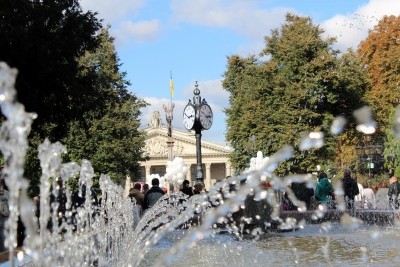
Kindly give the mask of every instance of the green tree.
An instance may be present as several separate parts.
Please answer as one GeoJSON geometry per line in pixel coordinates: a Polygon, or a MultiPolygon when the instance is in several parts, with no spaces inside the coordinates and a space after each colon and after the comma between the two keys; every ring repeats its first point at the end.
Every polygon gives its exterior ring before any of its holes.
{"type": "Polygon", "coordinates": [[[332,166],[336,156],[335,141],[338,139],[330,134],[330,125],[334,117],[341,115],[350,119],[353,109],[362,105],[361,101],[352,97],[362,95],[366,83],[360,65],[356,66],[356,58],[350,54],[338,59],[338,51],[332,50],[333,38],[323,39],[321,36],[323,32],[318,26],[313,24],[310,18],[287,14],[286,23],[279,29],[273,30],[271,36],[266,36],[266,46],[261,54],[266,60],[262,61],[252,57],[242,59],[238,56],[231,56],[228,60],[228,65],[223,84],[224,88],[231,93],[230,100],[230,107],[226,111],[228,118],[227,140],[231,142],[236,151],[232,155],[232,161],[235,168],[243,169],[247,163],[242,153],[248,153],[252,135],[255,135],[255,149],[260,150],[266,155],[273,154],[286,144],[292,144],[295,148],[294,157],[280,166],[278,173],[282,175],[290,173],[314,170],[316,165],[332,166]],[[313,149],[309,151],[300,151],[298,147],[300,138],[311,131],[321,131],[325,133],[325,146],[319,149],[313,149]]]}
{"type": "Polygon", "coordinates": [[[129,83],[125,78],[126,73],[120,71],[119,59],[115,51],[113,40],[108,33],[108,27],[103,29],[100,21],[95,18],[95,13],[82,11],[78,0],[41,1],[5,0],[0,2],[0,59],[19,70],[16,86],[18,93],[18,100],[23,103],[28,111],[37,113],[38,117],[33,124],[30,139],[30,148],[27,154],[25,174],[31,181],[32,189],[31,194],[36,194],[40,175],[40,167],[37,158],[37,147],[47,137],[53,142],[60,140],[67,146],[69,153],[64,159],[78,161],[84,158],[94,161],[94,168],[99,168],[99,172],[109,173],[118,181],[125,176],[127,170],[133,173],[138,171],[138,161],[141,157],[141,149],[144,144],[142,135],[138,130],[138,122],[139,110],[145,103],[127,90],[129,83]],[[104,155],[107,148],[106,142],[110,143],[112,158],[104,155]],[[95,141],[104,142],[97,145],[95,141]]]}
{"type": "Polygon", "coordinates": [[[225,79],[223,83],[224,88],[231,93],[230,99],[231,105],[225,111],[227,115],[227,138],[235,149],[231,154],[231,160],[235,169],[242,169],[247,166],[250,157],[254,157],[256,152],[261,149],[264,141],[262,137],[265,129],[268,125],[264,113],[265,104],[264,99],[265,91],[268,91],[269,85],[262,69],[258,67],[254,57],[244,58],[237,56],[233,56],[228,59],[228,70],[225,74],[225,79]]]}
{"type": "Polygon", "coordinates": [[[80,117],[84,110],[91,108],[96,108],[99,103],[86,101],[82,101],[86,96],[91,95],[96,91],[88,77],[78,76],[79,67],[77,60],[86,51],[95,49],[98,44],[96,32],[100,29],[101,25],[91,12],[83,13],[77,0],[44,1],[6,0],[0,2],[0,60],[7,62],[11,66],[17,68],[19,72],[16,83],[16,87],[18,91],[18,100],[24,104],[27,111],[37,113],[38,117],[32,125],[33,131],[43,139],[48,136],[51,141],[59,140],[65,135],[68,121],[80,117]]]}
{"type": "MultiPolygon", "coordinates": [[[[385,166],[387,170],[393,170],[396,176],[400,175],[400,141],[399,136],[398,121],[394,126],[386,129],[386,139],[384,145],[384,150],[383,154],[385,159],[385,166]]],[[[393,110],[389,117],[389,122],[395,122],[400,116],[400,109],[398,108],[393,110]]]]}
{"type": "Polygon", "coordinates": [[[69,136],[64,140],[70,152],[66,158],[70,160],[78,161],[83,158],[90,159],[95,171],[98,175],[105,173],[109,174],[114,181],[120,183],[125,179],[125,175],[129,173],[137,177],[139,170],[139,166],[138,161],[142,160],[142,148],[144,145],[144,135],[138,130],[140,123],[138,119],[140,114],[140,108],[144,107],[146,103],[127,91],[127,87],[130,83],[125,79],[126,73],[119,71],[121,65],[115,50],[114,39],[109,35],[108,27],[101,30],[99,34],[99,47],[93,52],[87,52],[78,60],[81,67],[81,75],[87,76],[88,75],[93,76],[93,82],[96,86],[97,90],[101,92],[101,98],[96,98],[100,101],[105,103],[104,109],[95,111],[89,110],[83,114],[83,120],[70,122],[69,136]]]}

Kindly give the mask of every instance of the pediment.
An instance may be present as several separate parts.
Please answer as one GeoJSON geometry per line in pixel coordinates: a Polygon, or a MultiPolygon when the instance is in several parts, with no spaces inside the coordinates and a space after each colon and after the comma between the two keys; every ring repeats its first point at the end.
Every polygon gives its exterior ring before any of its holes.
{"type": "MultiPolygon", "coordinates": [[[[147,155],[152,158],[157,157],[168,157],[168,146],[167,142],[170,140],[168,136],[168,132],[166,127],[149,127],[142,130],[146,133],[145,146],[144,150],[147,155]]],[[[173,153],[174,157],[181,157],[192,156],[196,154],[196,141],[195,137],[194,132],[186,132],[175,129],[174,128],[172,133],[173,139],[173,153]]],[[[202,139],[201,144],[201,151],[203,156],[225,156],[229,155],[230,151],[228,148],[219,144],[207,141],[202,139]]]]}

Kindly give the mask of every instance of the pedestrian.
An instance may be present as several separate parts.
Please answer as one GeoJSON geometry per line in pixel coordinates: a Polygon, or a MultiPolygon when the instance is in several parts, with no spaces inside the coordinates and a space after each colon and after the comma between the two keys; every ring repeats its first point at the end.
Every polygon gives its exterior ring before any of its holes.
{"type": "Polygon", "coordinates": [[[153,178],[151,184],[152,182],[152,187],[148,190],[144,196],[143,210],[145,211],[146,210],[154,206],[156,203],[165,193],[159,186],[159,182],[160,183],[158,178],[153,178]]]}
{"type": "Polygon", "coordinates": [[[3,252],[7,250],[4,243],[5,241],[4,228],[5,230],[5,223],[8,218],[10,213],[9,210],[9,193],[6,187],[4,179],[0,179],[0,252],[3,252]]]}
{"type": "Polygon", "coordinates": [[[345,169],[342,181],[344,193],[344,199],[346,203],[346,208],[349,209],[353,209],[354,207],[354,200],[355,196],[359,194],[359,191],[357,183],[351,176],[351,172],[349,169],[345,169]]]}
{"type": "Polygon", "coordinates": [[[199,182],[195,184],[194,187],[193,193],[194,195],[201,194],[203,192],[203,188],[204,188],[202,183],[200,182],[199,182]]]}
{"type": "MultiPolygon", "coordinates": [[[[293,182],[290,186],[297,200],[304,202],[308,211],[311,207],[312,201],[314,194],[314,190],[313,188],[309,188],[306,182],[293,182]]],[[[292,203],[293,202],[289,200],[289,210],[298,210],[298,207],[292,203]]]]}
{"type": "Polygon", "coordinates": [[[185,194],[189,196],[189,197],[193,196],[193,191],[191,186],[190,188],[190,182],[188,180],[184,180],[182,184],[182,187],[180,191],[185,194]]]}
{"type": "Polygon", "coordinates": [[[145,183],[143,186],[143,194],[145,195],[149,189],[149,184],[145,183]]]}
{"type": "Polygon", "coordinates": [[[356,195],[354,200],[355,208],[360,209],[362,209],[364,205],[364,188],[362,184],[361,184],[357,181],[357,177],[354,178],[354,179],[357,183],[358,188],[359,192],[360,193],[356,195]]]}
{"type": "Polygon", "coordinates": [[[389,207],[389,199],[388,192],[389,190],[386,182],[382,181],[384,182],[381,182],[379,188],[376,193],[375,195],[377,207],[377,209],[388,209],[389,207]]]}
{"type": "Polygon", "coordinates": [[[334,193],[334,189],[331,183],[328,178],[327,174],[325,172],[321,172],[318,177],[318,182],[315,191],[315,198],[320,204],[324,204],[329,208],[334,208],[334,201],[335,197],[334,193]]]}
{"type": "Polygon", "coordinates": [[[371,189],[368,184],[366,184],[363,186],[364,200],[364,209],[376,209],[377,205],[376,204],[375,192],[374,194],[372,187],[371,189]]]}
{"type": "Polygon", "coordinates": [[[130,189],[128,197],[130,197],[131,201],[138,205],[143,206],[144,200],[144,195],[141,191],[141,184],[139,183],[135,183],[133,188],[130,189]]]}
{"type": "Polygon", "coordinates": [[[144,195],[141,191],[141,187],[142,187],[140,183],[135,183],[133,188],[130,189],[128,197],[130,198],[132,203],[133,203],[132,209],[133,219],[133,225],[132,223],[133,228],[135,228],[139,221],[142,214],[143,207],[144,201],[144,195]]]}
{"type": "Polygon", "coordinates": [[[389,204],[390,208],[395,209],[399,209],[399,198],[398,200],[400,189],[400,185],[398,181],[396,176],[392,176],[390,179],[390,184],[388,192],[389,200],[389,204]]]}

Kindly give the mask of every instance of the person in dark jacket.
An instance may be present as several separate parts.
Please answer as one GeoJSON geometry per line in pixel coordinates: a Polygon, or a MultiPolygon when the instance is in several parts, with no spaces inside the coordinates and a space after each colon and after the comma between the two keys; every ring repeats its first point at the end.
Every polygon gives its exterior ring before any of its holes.
{"type": "Polygon", "coordinates": [[[333,203],[334,197],[334,190],[332,185],[328,178],[326,173],[322,171],[319,175],[319,179],[316,188],[315,193],[315,197],[316,199],[319,203],[327,205],[330,209],[334,207],[333,203]]]}
{"type": "MultiPolygon", "coordinates": [[[[311,208],[311,205],[312,199],[314,195],[314,189],[312,188],[307,187],[307,186],[306,182],[293,182],[290,186],[296,198],[300,201],[305,202],[307,210],[311,208]]],[[[289,201],[289,210],[296,210],[299,208],[293,204],[289,199],[286,192],[285,196],[289,201]]]]}
{"type": "Polygon", "coordinates": [[[390,179],[390,184],[388,192],[389,200],[389,204],[390,208],[395,209],[399,209],[400,203],[398,196],[399,198],[400,189],[400,185],[398,181],[396,176],[392,176],[390,179]]]}
{"type": "Polygon", "coordinates": [[[144,200],[144,195],[141,191],[141,184],[139,183],[135,183],[133,188],[130,189],[128,197],[130,198],[132,202],[135,200],[135,203],[138,205],[143,206],[144,200]]]}
{"type": "Polygon", "coordinates": [[[189,197],[193,196],[193,191],[191,187],[190,186],[190,182],[188,180],[184,180],[182,184],[182,189],[180,191],[185,194],[189,196],[189,197]]]}
{"type": "Polygon", "coordinates": [[[152,181],[152,186],[146,193],[144,197],[143,210],[149,209],[149,208],[153,207],[156,203],[165,193],[159,186],[159,179],[157,178],[153,178],[152,181]]]}
{"type": "Polygon", "coordinates": [[[199,182],[195,184],[194,187],[193,191],[194,195],[201,194],[203,191],[204,187],[202,183],[200,182],[199,182]]]}
{"type": "Polygon", "coordinates": [[[351,172],[349,169],[345,169],[342,181],[344,193],[344,199],[346,203],[346,209],[350,209],[354,208],[354,200],[355,196],[359,194],[359,191],[358,186],[356,180],[351,177],[351,172]]]}

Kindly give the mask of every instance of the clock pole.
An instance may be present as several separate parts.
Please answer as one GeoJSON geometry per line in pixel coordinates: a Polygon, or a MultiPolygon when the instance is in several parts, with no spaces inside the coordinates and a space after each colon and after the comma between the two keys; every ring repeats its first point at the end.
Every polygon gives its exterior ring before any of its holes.
{"type": "Polygon", "coordinates": [[[196,158],[197,162],[196,167],[196,181],[201,183],[204,184],[204,175],[202,163],[201,143],[201,139],[202,135],[201,133],[202,127],[200,121],[200,110],[201,100],[200,91],[198,88],[198,84],[196,80],[193,99],[193,104],[195,108],[195,122],[194,126],[196,141],[196,158]]]}
{"type": "MultiPolygon", "coordinates": [[[[195,131],[196,143],[196,156],[197,160],[195,178],[196,176],[196,182],[201,182],[204,186],[204,175],[202,163],[201,140],[201,131],[210,129],[213,121],[213,114],[211,108],[207,103],[205,99],[201,99],[200,92],[197,81],[196,82],[194,91],[193,102],[189,99],[188,103],[184,109],[183,114],[183,122],[186,129],[190,131],[193,130],[195,131]]],[[[209,179],[212,177],[208,177],[209,179]]]]}

